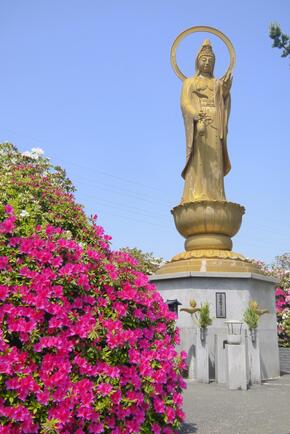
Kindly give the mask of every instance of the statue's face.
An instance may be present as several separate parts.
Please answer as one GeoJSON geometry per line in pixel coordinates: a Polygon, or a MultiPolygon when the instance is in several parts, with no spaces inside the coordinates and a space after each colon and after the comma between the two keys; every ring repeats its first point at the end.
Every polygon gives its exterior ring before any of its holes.
{"type": "Polygon", "coordinates": [[[211,56],[203,55],[199,57],[198,61],[199,67],[199,71],[202,73],[207,73],[211,74],[213,73],[214,63],[214,58],[211,56]]]}

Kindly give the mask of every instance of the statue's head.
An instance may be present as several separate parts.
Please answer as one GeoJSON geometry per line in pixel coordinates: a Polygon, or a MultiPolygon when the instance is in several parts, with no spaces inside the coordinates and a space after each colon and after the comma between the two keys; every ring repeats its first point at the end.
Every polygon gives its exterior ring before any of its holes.
{"type": "Polygon", "coordinates": [[[211,75],[209,76],[213,76],[213,73],[215,61],[215,56],[210,42],[207,38],[203,43],[197,55],[195,64],[196,74],[197,76],[201,73],[205,73],[211,75]]]}

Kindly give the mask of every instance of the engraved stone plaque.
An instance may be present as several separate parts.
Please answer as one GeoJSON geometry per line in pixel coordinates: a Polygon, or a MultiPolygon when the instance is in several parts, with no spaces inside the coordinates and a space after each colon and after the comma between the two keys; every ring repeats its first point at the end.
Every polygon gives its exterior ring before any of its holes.
{"type": "Polygon", "coordinates": [[[216,318],[226,318],[226,293],[224,292],[216,292],[216,318]]]}

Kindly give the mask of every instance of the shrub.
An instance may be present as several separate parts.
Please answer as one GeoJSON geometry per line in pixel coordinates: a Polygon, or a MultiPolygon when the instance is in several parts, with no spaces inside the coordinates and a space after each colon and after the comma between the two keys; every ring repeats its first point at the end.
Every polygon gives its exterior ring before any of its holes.
{"type": "Polygon", "coordinates": [[[165,261],[163,258],[159,257],[155,257],[152,252],[144,252],[136,247],[132,248],[128,247],[125,247],[120,249],[121,252],[123,252],[127,253],[138,261],[137,262],[136,268],[140,271],[141,271],[145,274],[151,275],[155,273],[165,261]]]}
{"type": "Polygon", "coordinates": [[[279,285],[275,290],[276,304],[277,324],[279,341],[279,346],[284,347],[290,347],[290,273],[285,271],[282,281],[289,280],[285,287],[280,280],[279,285]]]}
{"type": "Polygon", "coordinates": [[[74,202],[72,186],[62,170],[53,168],[39,151],[27,155],[20,154],[13,146],[5,144],[0,152],[4,169],[0,176],[0,311],[1,330],[0,335],[0,433],[113,433],[175,433],[183,419],[181,390],[185,385],[180,373],[184,366],[184,354],[178,355],[173,346],[178,342],[178,332],[175,328],[174,316],[146,276],[136,269],[136,261],[126,253],[110,251],[109,238],[94,220],[89,221],[80,206],[74,202]]]}
{"type": "Polygon", "coordinates": [[[277,326],[279,346],[286,347],[290,347],[290,253],[285,253],[277,257],[275,263],[269,267],[260,261],[255,261],[255,264],[258,265],[263,273],[269,276],[275,277],[278,281],[278,283],[275,290],[276,304],[277,326]]]}
{"type": "MultiPolygon", "coordinates": [[[[43,154],[42,149],[36,148],[29,152],[20,153],[11,143],[0,144],[0,204],[11,204],[19,220],[16,230],[18,235],[31,235],[37,225],[52,225],[63,229],[67,238],[72,237],[79,242],[90,243],[96,243],[96,228],[86,216],[81,205],[76,203],[73,194],[75,188],[67,177],[65,171],[58,166],[53,166],[43,154]]],[[[101,243],[109,241],[111,237],[105,236],[101,243]]],[[[99,235],[104,235],[103,229],[98,226],[99,235]]]]}

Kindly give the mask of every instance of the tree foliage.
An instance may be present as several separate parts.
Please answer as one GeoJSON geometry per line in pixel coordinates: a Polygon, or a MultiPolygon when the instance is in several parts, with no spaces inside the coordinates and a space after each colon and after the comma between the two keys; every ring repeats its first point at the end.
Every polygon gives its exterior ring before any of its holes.
{"type": "Polygon", "coordinates": [[[141,250],[135,247],[133,248],[125,247],[120,249],[120,251],[125,252],[129,254],[134,258],[136,259],[136,268],[137,268],[144,273],[148,275],[154,274],[163,263],[165,262],[163,258],[159,257],[155,257],[153,253],[151,252],[144,252],[141,250]]]}
{"type": "Polygon", "coordinates": [[[270,37],[273,41],[272,47],[277,48],[282,50],[282,52],[281,57],[286,57],[290,55],[290,38],[288,34],[283,33],[279,25],[277,24],[273,24],[273,22],[270,26],[269,31],[269,35],[270,37]]]}

